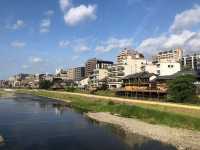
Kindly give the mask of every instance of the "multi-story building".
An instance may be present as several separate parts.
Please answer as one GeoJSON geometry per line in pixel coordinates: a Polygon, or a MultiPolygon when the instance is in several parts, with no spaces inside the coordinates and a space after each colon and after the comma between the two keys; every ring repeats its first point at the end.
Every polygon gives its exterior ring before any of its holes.
{"type": "Polygon", "coordinates": [[[90,59],[86,62],[85,67],[85,76],[88,77],[91,75],[96,68],[103,69],[109,68],[107,67],[113,64],[113,63],[112,61],[98,60],[100,59],[92,58],[94,59],[90,59]]]}
{"type": "Polygon", "coordinates": [[[143,54],[136,51],[137,50],[129,49],[126,48],[122,50],[117,57],[117,63],[119,64],[124,62],[122,61],[128,58],[128,57],[132,57],[134,59],[139,59],[144,58],[144,55],[143,54]]]}
{"type": "Polygon", "coordinates": [[[182,63],[171,60],[172,61],[167,60],[169,61],[164,60],[160,60],[160,61],[156,63],[157,67],[157,72],[156,74],[160,76],[167,76],[172,75],[180,71],[181,71],[181,64],[182,63]]]}
{"type": "Polygon", "coordinates": [[[165,76],[172,75],[180,71],[181,71],[181,62],[183,53],[182,49],[178,48],[177,49],[173,49],[168,51],[159,52],[158,54],[153,57],[153,62],[155,66],[156,64],[157,68],[157,73],[155,74],[158,74],[160,76],[165,76]]]}
{"type": "Polygon", "coordinates": [[[200,71],[200,54],[195,54],[191,55],[187,55],[182,58],[182,69],[185,70],[189,70],[200,71]]]}
{"type": "Polygon", "coordinates": [[[83,79],[84,77],[85,79],[85,67],[76,67],[75,70],[75,81],[79,81],[83,79]]]}
{"type": "Polygon", "coordinates": [[[103,83],[100,81],[108,77],[108,68],[112,66],[113,64],[113,62],[109,61],[101,60],[97,60],[97,63],[95,68],[92,73],[89,77],[90,87],[95,88],[102,86],[99,84],[103,83]]]}
{"type": "Polygon", "coordinates": [[[180,62],[182,59],[183,54],[183,50],[179,48],[175,49],[174,49],[166,51],[159,52],[157,55],[153,56],[153,62],[155,62],[155,63],[160,61],[163,60],[169,61],[173,60],[177,62],[180,62]]]}
{"type": "Polygon", "coordinates": [[[57,69],[56,72],[56,78],[61,78],[63,80],[67,80],[67,71],[62,69],[57,69]]]}
{"type": "Polygon", "coordinates": [[[67,70],[67,80],[75,80],[75,68],[70,68],[68,69],[67,70]]]}
{"type": "Polygon", "coordinates": [[[126,50],[121,50],[123,51],[119,53],[121,54],[117,57],[117,61],[118,63],[109,68],[109,77],[108,84],[110,89],[118,88],[121,87],[122,80],[121,79],[126,76],[132,74],[138,73],[144,71],[144,65],[146,64],[146,60],[144,58],[143,54],[139,53],[136,51],[131,52],[130,50],[124,49],[126,50]]]}

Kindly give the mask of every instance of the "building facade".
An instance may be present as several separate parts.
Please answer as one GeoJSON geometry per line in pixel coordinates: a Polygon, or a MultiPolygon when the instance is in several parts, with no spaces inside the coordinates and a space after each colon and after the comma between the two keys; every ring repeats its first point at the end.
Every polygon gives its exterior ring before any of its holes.
{"type": "Polygon", "coordinates": [[[107,69],[109,66],[113,64],[113,62],[111,61],[99,60],[101,59],[92,58],[94,59],[90,59],[86,62],[85,67],[85,76],[88,77],[94,73],[92,72],[96,69],[107,69]]]}
{"type": "Polygon", "coordinates": [[[76,67],[75,70],[75,81],[79,81],[83,79],[84,77],[85,79],[85,67],[76,67]]]}
{"type": "Polygon", "coordinates": [[[117,57],[117,62],[118,64],[123,63],[123,61],[127,59],[128,57],[132,57],[134,59],[143,59],[144,57],[144,55],[143,54],[136,51],[137,50],[131,49],[126,48],[122,50],[117,57]]]}
{"type": "Polygon", "coordinates": [[[156,65],[157,69],[156,74],[160,76],[163,76],[172,75],[180,71],[181,71],[181,64],[183,53],[182,49],[178,48],[176,49],[174,49],[166,51],[160,52],[156,55],[153,58],[153,64],[156,65]]]}
{"type": "Polygon", "coordinates": [[[156,62],[157,68],[157,75],[162,76],[172,75],[180,71],[181,71],[181,64],[178,62],[171,60],[173,61],[160,60],[157,64],[156,62]]]}
{"type": "Polygon", "coordinates": [[[113,62],[109,61],[101,60],[97,60],[97,63],[95,68],[92,73],[89,77],[90,87],[93,88],[97,88],[101,86],[100,83],[100,81],[108,77],[108,68],[112,66],[113,64],[113,62]]]}
{"type": "Polygon", "coordinates": [[[157,63],[158,62],[162,60],[169,61],[173,60],[177,62],[181,62],[183,55],[183,50],[179,48],[175,49],[174,49],[166,51],[162,51],[157,54],[158,55],[153,56],[153,62],[157,63]]]}
{"type": "Polygon", "coordinates": [[[182,58],[182,69],[185,70],[189,70],[200,71],[200,54],[195,54],[191,55],[187,55],[182,58]]]}
{"type": "Polygon", "coordinates": [[[117,62],[119,62],[108,69],[109,73],[108,85],[110,89],[113,89],[121,87],[122,81],[121,79],[126,76],[132,74],[138,73],[143,71],[144,69],[144,65],[146,64],[146,60],[144,58],[143,54],[139,53],[136,51],[132,50],[132,51],[129,49],[125,49],[124,51],[123,49],[117,57],[117,62]]]}

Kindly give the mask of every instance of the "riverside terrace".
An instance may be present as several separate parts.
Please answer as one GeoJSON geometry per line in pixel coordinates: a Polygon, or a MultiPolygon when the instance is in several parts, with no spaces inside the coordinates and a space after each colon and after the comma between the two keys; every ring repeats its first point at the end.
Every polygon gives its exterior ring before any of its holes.
{"type": "Polygon", "coordinates": [[[116,91],[116,95],[121,96],[132,97],[141,98],[145,98],[162,99],[166,98],[167,94],[168,87],[167,84],[169,81],[174,79],[178,76],[183,75],[189,75],[187,74],[194,75],[198,81],[194,83],[197,87],[197,93],[199,93],[200,91],[200,85],[199,83],[200,79],[200,75],[194,72],[190,71],[182,71],[170,76],[158,76],[154,74],[147,72],[143,72],[130,75],[127,76],[122,79],[123,83],[122,84],[122,88],[121,88],[116,91]]]}

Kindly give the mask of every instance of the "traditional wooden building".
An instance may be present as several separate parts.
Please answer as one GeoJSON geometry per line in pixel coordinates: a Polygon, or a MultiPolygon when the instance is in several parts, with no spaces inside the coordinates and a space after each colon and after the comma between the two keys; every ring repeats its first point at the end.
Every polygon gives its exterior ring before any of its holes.
{"type": "Polygon", "coordinates": [[[190,71],[181,71],[173,75],[167,76],[158,76],[154,74],[147,72],[143,72],[130,75],[127,76],[122,79],[123,83],[122,88],[118,89],[116,93],[117,95],[121,96],[125,96],[139,98],[153,98],[162,99],[166,97],[167,96],[168,86],[168,82],[169,82],[179,76],[184,75],[192,75],[196,78],[196,82],[194,83],[197,88],[197,93],[200,93],[200,74],[196,73],[198,72],[190,71]]]}
{"type": "Polygon", "coordinates": [[[140,98],[163,98],[166,96],[167,92],[165,85],[159,85],[157,82],[157,76],[154,74],[147,72],[140,72],[142,73],[138,73],[130,75],[127,76],[122,79],[123,83],[122,88],[118,89],[116,94],[120,96],[126,96],[140,98]]]}

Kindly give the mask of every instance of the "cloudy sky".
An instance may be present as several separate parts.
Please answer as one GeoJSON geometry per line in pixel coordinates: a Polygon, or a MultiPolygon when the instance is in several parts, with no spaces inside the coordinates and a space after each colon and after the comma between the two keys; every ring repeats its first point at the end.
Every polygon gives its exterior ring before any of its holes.
{"type": "Polygon", "coordinates": [[[182,47],[185,53],[200,51],[200,0],[0,0],[0,79],[5,79],[14,74],[22,72],[27,73],[41,73],[43,72],[54,73],[56,68],[65,68],[83,65],[86,59],[94,57],[115,61],[115,58],[121,48],[128,47],[132,47],[144,53],[148,57],[160,50],[178,47],[182,47]]]}

